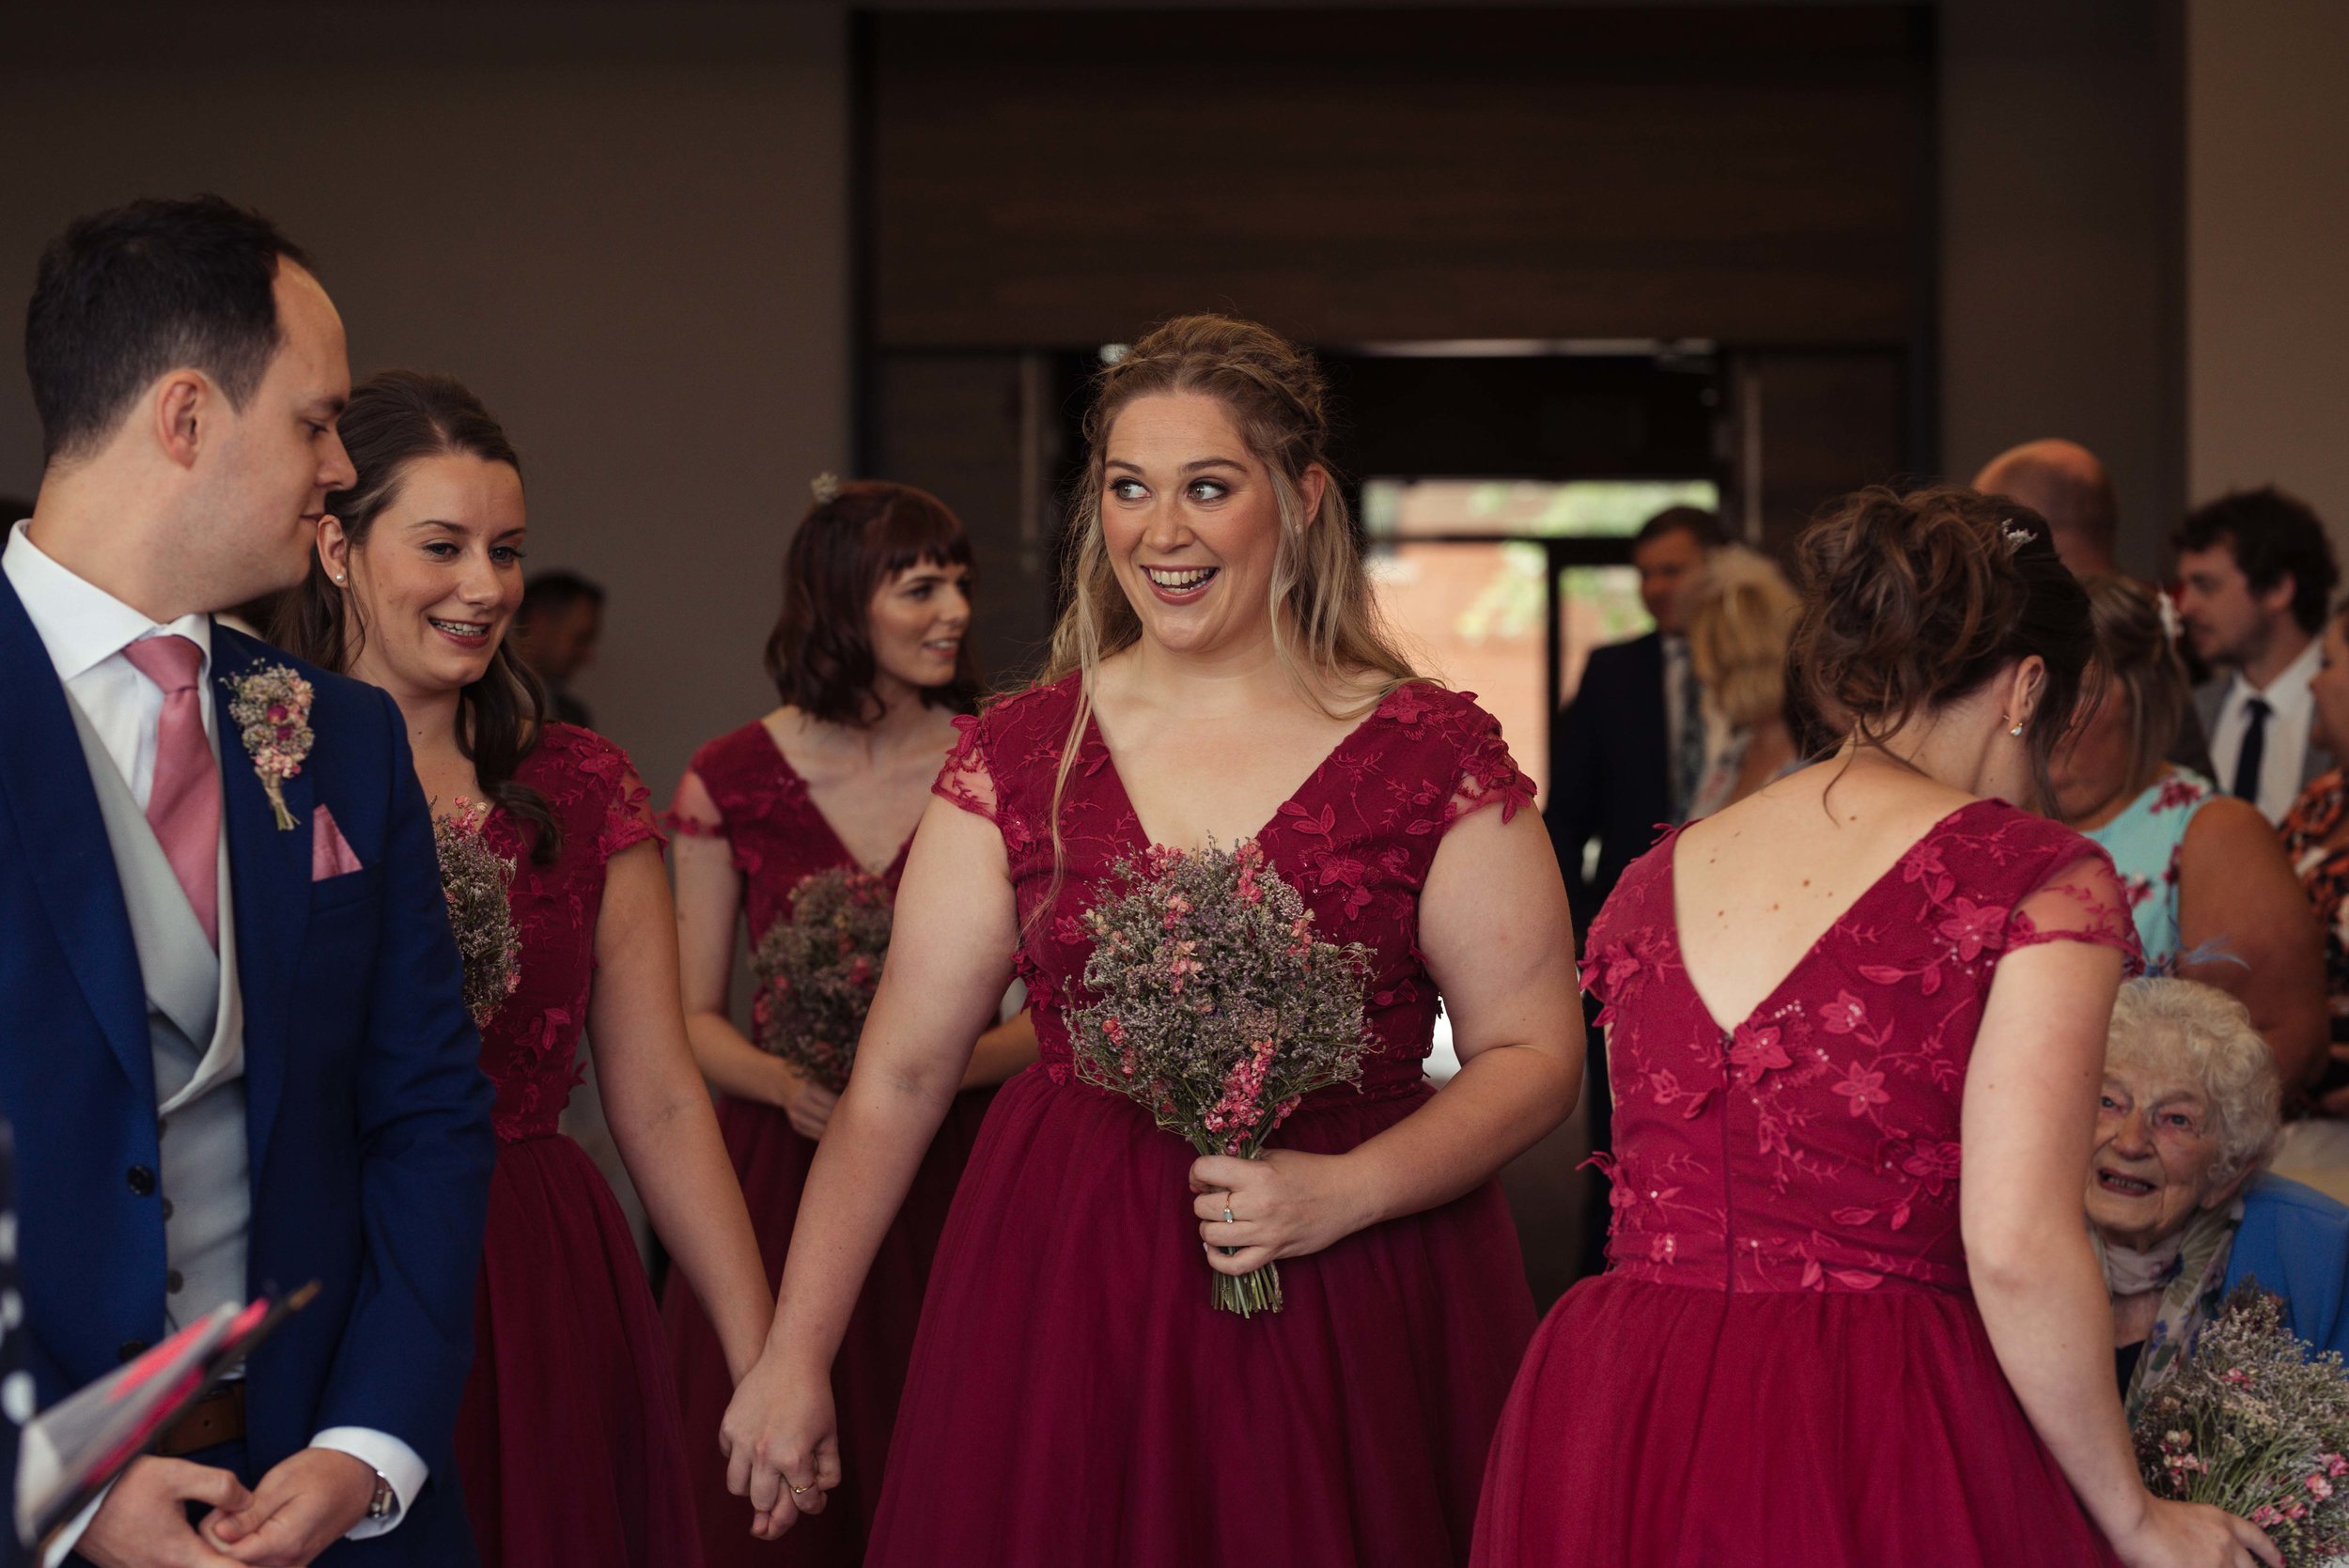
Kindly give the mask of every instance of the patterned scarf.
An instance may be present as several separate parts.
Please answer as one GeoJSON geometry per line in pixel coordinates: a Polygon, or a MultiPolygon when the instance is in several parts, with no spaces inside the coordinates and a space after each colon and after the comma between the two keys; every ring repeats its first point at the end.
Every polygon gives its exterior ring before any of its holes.
{"type": "Polygon", "coordinates": [[[2091,1227],[2091,1237],[2112,1296],[2135,1294],[2158,1283],[2163,1287],[2155,1321],[2144,1343],[2123,1398],[2126,1414],[2133,1423],[2148,1392],[2166,1377],[2221,1303],[2233,1241],[2245,1212],[2240,1196],[2223,1209],[2200,1210],[2172,1242],[2141,1254],[2108,1242],[2091,1227]]]}

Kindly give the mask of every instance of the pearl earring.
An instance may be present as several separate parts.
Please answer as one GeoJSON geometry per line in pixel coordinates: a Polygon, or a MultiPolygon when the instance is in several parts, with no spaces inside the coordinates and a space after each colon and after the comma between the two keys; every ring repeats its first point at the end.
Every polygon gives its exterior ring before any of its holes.
{"type": "Polygon", "coordinates": [[[346,575],[341,573],[335,573],[334,579],[336,584],[340,585],[346,582],[346,575]]]}
{"type": "Polygon", "coordinates": [[[2025,726],[2022,722],[2018,722],[2012,725],[2009,733],[2012,737],[2020,737],[2024,733],[2025,726]]]}

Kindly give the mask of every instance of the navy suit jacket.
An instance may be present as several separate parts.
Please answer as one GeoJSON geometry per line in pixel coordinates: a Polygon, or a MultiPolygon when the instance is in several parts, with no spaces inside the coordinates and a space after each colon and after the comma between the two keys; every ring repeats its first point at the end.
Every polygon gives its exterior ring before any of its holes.
{"type": "Polygon", "coordinates": [[[1552,730],[1550,788],[1545,817],[1568,889],[1578,929],[1586,928],[1630,862],[1650,848],[1672,815],[1662,636],[1653,633],[1592,651],[1575,699],[1564,707],[1552,730]],[[1586,846],[1597,841],[1595,876],[1584,877],[1586,846]]]}
{"type": "MultiPolygon", "coordinates": [[[[379,690],[315,669],[216,623],[211,675],[225,680],[264,664],[291,665],[314,684],[313,751],[283,792],[296,827],[281,832],[217,689],[227,843],[242,998],[251,1195],[250,1291],[321,1282],[321,1294],[255,1355],[248,1369],[247,1483],[332,1425],[370,1426],[406,1441],[432,1471],[406,1517],[386,1536],[335,1545],[322,1563],[471,1563],[476,1557],[454,1475],[451,1436],[473,1347],[473,1307],[493,1144],[477,1037],[461,1005],[460,966],[445,914],[428,814],[397,707],[379,690]],[[363,869],[312,881],[313,812],[325,802],[363,869]]],[[[163,1333],[165,1231],[152,1173],[160,1146],[145,990],[120,882],[63,687],[11,584],[0,575],[0,1107],[16,1126],[20,1249],[32,1368],[43,1406],[102,1374],[163,1333]]]]}

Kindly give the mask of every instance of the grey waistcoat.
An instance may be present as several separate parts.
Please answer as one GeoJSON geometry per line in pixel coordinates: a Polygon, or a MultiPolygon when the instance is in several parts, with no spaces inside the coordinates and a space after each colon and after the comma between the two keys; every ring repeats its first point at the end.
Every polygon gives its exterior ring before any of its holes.
{"type": "Polygon", "coordinates": [[[224,822],[218,876],[220,951],[216,955],[132,790],[77,704],[70,701],[124,893],[146,995],[161,1138],[157,1192],[165,1217],[167,1275],[164,1312],[169,1329],[176,1330],[225,1301],[245,1300],[251,1200],[243,1074],[242,1010],[237,974],[231,887],[224,822]]]}

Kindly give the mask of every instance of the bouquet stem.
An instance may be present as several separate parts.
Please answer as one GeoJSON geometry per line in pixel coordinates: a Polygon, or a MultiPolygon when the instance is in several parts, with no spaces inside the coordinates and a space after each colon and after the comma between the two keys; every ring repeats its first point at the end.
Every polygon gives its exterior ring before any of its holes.
{"type": "MultiPolygon", "coordinates": [[[[1236,1312],[1246,1318],[1260,1312],[1278,1313],[1283,1309],[1283,1301],[1277,1264],[1268,1264],[1243,1276],[1215,1275],[1212,1303],[1215,1309],[1236,1312]]],[[[1237,1250],[1226,1248],[1227,1254],[1237,1250]]]]}

